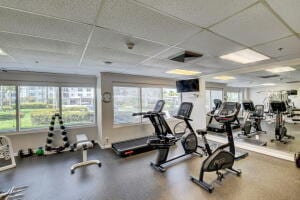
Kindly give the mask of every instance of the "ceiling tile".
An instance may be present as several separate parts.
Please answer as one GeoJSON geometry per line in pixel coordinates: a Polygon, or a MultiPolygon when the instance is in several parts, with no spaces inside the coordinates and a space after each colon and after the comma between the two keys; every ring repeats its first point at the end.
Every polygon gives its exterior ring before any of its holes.
{"type": "Polygon", "coordinates": [[[14,70],[27,71],[26,65],[22,63],[12,62],[6,61],[8,62],[4,61],[1,61],[0,59],[0,68],[2,68],[9,71],[10,70],[14,70]]]}
{"type": "Polygon", "coordinates": [[[292,34],[269,10],[260,3],[220,23],[209,29],[219,34],[245,45],[251,46],[263,43],[281,38],[288,36],[292,34]]]}
{"type": "Polygon", "coordinates": [[[173,45],[187,38],[192,35],[201,30],[201,29],[174,19],[170,17],[161,14],[152,10],[126,0],[118,1],[120,0],[105,0],[101,11],[98,20],[98,25],[104,27],[124,33],[137,37],[166,44],[173,45]]]}
{"type": "Polygon", "coordinates": [[[164,69],[166,70],[173,69],[177,68],[182,69],[186,66],[190,64],[186,63],[182,63],[169,60],[165,59],[159,59],[153,58],[148,60],[143,63],[144,66],[148,66],[156,68],[164,69]]]}
{"type": "Polygon", "coordinates": [[[291,55],[295,55],[297,54],[299,58],[300,56],[300,39],[295,36],[290,36],[292,37],[289,37],[272,42],[265,44],[253,47],[256,51],[257,50],[262,53],[271,57],[279,57],[291,55]],[[282,50],[279,50],[279,48],[282,48],[282,50]]]}
{"type": "MultiPolygon", "coordinates": [[[[15,62],[14,58],[13,58],[10,56],[4,55],[0,55],[0,62],[15,62]]],[[[0,68],[4,67],[0,65],[0,68]]]]}
{"type": "Polygon", "coordinates": [[[79,0],[0,0],[0,6],[4,6],[7,7],[40,14],[71,20],[83,22],[93,24],[96,18],[98,10],[101,4],[101,0],[83,0],[85,1],[79,0]]]}
{"type": "Polygon", "coordinates": [[[169,58],[174,56],[175,55],[180,54],[178,53],[184,52],[184,49],[176,47],[171,47],[173,48],[170,48],[162,52],[156,56],[155,57],[155,58],[162,59],[169,59],[169,58]]]}
{"type": "Polygon", "coordinates": [[[94,61],[95,64],[100,63],[98,64],[102,64],[106,61],[117,62],[132,64],[136,64],[141,62],[147,58],[147,57],[139,55],[132,54],[120,51],[107,48],[93,47],[89,47],[86,52],[84,58],[84,60],[90,60],[94,61]]]}
{"type": "Polygon", "coordinates": [[[235,69],[241,67],[241,64],[236,63],[224,60],[217,57],[204,56],[196,63],[198,64],[205,67],[219,69],[221,71],[235,69]]]}
{"type": "Polygon", "coordinates": [[[55,68],[58,67],[68,66],[69,67],[77,67],[78,64],[80,59],[80,56],[76,55],[71,55],[55,53],[38,51],[31,50],[25,49],[27,50],[15,48],[5,48],[6,52],[16,60],[16,62],[22,63],[30,65],[49,65],[55,68]],[[38,61],[38,63],[35,62],[38,61]]]}
{"type": "Polygon", "coordinates": [[[0,47],[4,49],[5,51],[5,47],[8,47],[24,49],[30,50],[41,51],[56,53],[66,54],[79,55],[83,52],[83,46],[78,45],[71,43],[54,40],[46,39],[35,37],[23,35],[0,32],[0,47]]]}
{"type": "Polygon", "coordinates": [[[46,17],[17,11],[9,9],[1,8],[0,6],[0,32],[9,32],[30,35],[45,38],[64,41],[80,44],[86,43],[89,35],[92,29],[92,26],[83,24],[70,22],[46,17]]]}
{"type": "Polygon", "coordinates": [[[300,25],[299,21],[300,17],[300,11],[299,13],[300,7],[300,1],[298,0],[267,0],[267,2],[278,15],[292,28],[295,32],[300,33],[300,25]]]}
{"type": "Polygon", "coordinates": [[[168,46],[136,38],[121,34],[111,31],[100,28],[96,28],[94,32],[93,33],[89,46],[94,47],[104,47],[117,50],[123,51],[128,53],[133,54],[148,56],[152,56],[165,49],[169,47],[168,46]],[[125,44],[129,42],[134,43],[134,45],[133,49],[128,49],[127,45],[125,44]]]}
{"type": "Polygon", "coordinates": [[[218,36],[215,34],[208,31],[203,31],[188,39],[179,45],[178,46],[187,50],[190,50],[195,51],[199,53],[206,54],[214,56],[220,56],[224,54],[233,52],[239,50],[243,49],[244,47],[238,44],[231,41],[218,36]]]}
{"type": "Polygon", "coordinates": [[[228,17],[237,12],[244,9],[257,1],[257,0],[208,0],[210,1],[204,0],[146,0],[135,0],[142,3],[148,6],[150,6],[160,11],[162,11],[171,15],[189,22],[202,27],[207,27],[227,17],[228,17]]]}

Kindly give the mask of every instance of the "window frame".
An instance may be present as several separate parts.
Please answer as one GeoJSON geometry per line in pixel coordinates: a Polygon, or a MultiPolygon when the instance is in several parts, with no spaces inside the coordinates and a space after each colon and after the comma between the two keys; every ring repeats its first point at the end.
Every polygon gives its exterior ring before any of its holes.
{"type": "MultiPolygon", "coordinates": [[[[176,87],[172,85],[156,84],[137,83],[127,83],[117,82],[113,82],[112,89],[112,91],[114,91],[114,87],[134,87],[139,88],[139,95],[140,103],[139,108],[141,113],[142,111],[143,104],[142,101],[142,88],[158,88],[162,91],[160,91],[161,95],[161,99],[163,99],[163,90],[164,88],[171,89],[176,89],[176,87]]],[[[142,116],[140,119],[140,122],[136,123],[115,123],[114,118],[112,124],[113,128],[118,128],[134,126],[141,125],[151,124],[152,123],[148,120],[142,120],[142,116]]],[[[173,117],[166,119],[168,121],[177,121],[177,119],[173,117]]],[[[112,94],[112,110],[114,107],[114,94],[112,94]]],[[[180,104],[182,101],[182,95],[183,94],[179,93],[180,97],[180,104]]]]}
{"type": "Polygon", "coordinates": [[[14,86],[15,88],[15,119],[16,117],[15,121],[16,125],[15,123],[15,129],[7,130],[0,131],[0,135],[7,133],[16,132],[19,130],[19,112],[18,107],[19,107],[17,103],[18,103],[18,96],[19,96],[18,94],[19,90],[17,85],[11,83],[3,82],[5,83],[0,82],[0,86],[14,86]]]}
{"type": "MultiPolygon", "coordinates": [[[[222,99],[221,99],[223,102],[224,98],[224,94],[225,96],[224,92],[225,93],[223,88],[212,87],[206,88],[204,89],[209,91],[210,105],[210,107],[208,112],[210,112],[214,106],[215,105],[210,104],[212,103],[212,97],[211,99],[212,94],[211,96],[211,91],[221,91],[222,93],[222,99]]],[[[206,102],[206,104],[205,107],[207,104],[206,102]]]]}
{"type": "Polygon", "coordinates": [[[0,135],[12,135],[27,134],[34,133],[45,132],[49,129],[47,128],[35,128],[25,129],[21,130],[20,123],[20,87],[23,86],[41,86],[54,87],[58,87],[58,99],[59,113],[62,114],[62,92],[63,94],[62,88],[65,87],[80,87],[93,88],[94,90],[94,100],[95,108],[94,106],[95,112],[94,123],[86,123],[67,126],[67,129],[71,130],[73,129],[77,129],[91,127],[96,127],[97,125],[97,111],[98,113],[97,104],[97,91],[96,84],[88,83],[61,83],[47,82],[21,81],[15,80],[13,81],[0,81],[0,85],[9,86],[14,86],[16,89],[16,129],[12,130],[2,131],[0,131],[0,135]]]}

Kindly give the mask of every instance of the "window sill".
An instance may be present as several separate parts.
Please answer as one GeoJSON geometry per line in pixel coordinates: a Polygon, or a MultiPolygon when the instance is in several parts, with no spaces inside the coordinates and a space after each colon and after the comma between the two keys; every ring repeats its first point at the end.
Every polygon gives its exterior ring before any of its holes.
{"type": "MultiPolygon", "coordinates": [[[[18,135],[22,135],[38,133],[43,133],[41,132],[47,133],[49,129],[48,128],[44,128],[42,129],[35,129],[27,130],[16,132],[1,132],[0,135],[11,136],[18,135]]],[[[76,125],[69,127],[67,125],[66,130],[71,130],[87,128],[93,128],[98,126],[95,124],[88,124],[86,125],[76,125]]]]}
{"type": "MultiPolygon", "coordinates": [[[[147,125],[152,125],[151,122],[143,122],[141,123],[135,123],[119,124],[113,124],[113,128],[119,128],[130,127],[134,126],[147,125]]],[[[165,120],[168,122],[177,122],[181,121],[181,120],[174,118],[169,118],[165,120]]]]}

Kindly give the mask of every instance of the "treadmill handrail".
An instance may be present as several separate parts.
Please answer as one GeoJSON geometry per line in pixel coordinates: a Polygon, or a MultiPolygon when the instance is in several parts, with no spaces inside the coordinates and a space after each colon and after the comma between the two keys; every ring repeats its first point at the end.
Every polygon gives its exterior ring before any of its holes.
{"type": "Polygon", "coordinates": [[[194,121],[190,118],[188,118],[182,115],[175,115],[172,117],[183,120],[194,121]]]}

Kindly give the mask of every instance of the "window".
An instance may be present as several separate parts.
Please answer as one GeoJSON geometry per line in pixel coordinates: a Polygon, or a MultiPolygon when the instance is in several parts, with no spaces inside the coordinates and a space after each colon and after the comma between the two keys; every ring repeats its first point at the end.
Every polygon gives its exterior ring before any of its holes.
{"type": "Polygon", "coordinates": [[[165,105],[164,110],[166,113],[166,115],[170,117],[171,116],[176,115],[181,102],[181,98],[179,93],[177,93],[176,89],[172,88],[163,88],[163,98],[165,101],[165,105]]]}
{"type": "Polygon", "coordinates": [[[223,98],[223,91],[219,89],[220,90],[216,89],[208,89],[210,90],[206,90],[206,112],[208,112],[212,110],[215,105],[214,104],[214,99],[218,99],[222,100],[223,98]]]}
{"type": "Polygon", "coordinates": [[[161,92],[161,88],[142,88],[142,112],[146,112],[152,110],[153,110],[154,106],[155,106],[156,102],[162,98],[161,96],[162,96],[161,92]]]}
{"type": "Polygon", "coordinates": [[[58,99],[58,87],[51,87],[29,86],[20,86],[20,129],[26,129],[43,128],[48,127],[51,117],[54,113],[59,112],[58,99]]]}
{"type": "Polygon", "coordinates": [[[62,100],[62,114],[64,122],[67,125],[79,125],[86,124],[95,123],[95,99],[94,88],[78,87],[65,87],[61,90],[68,95],[63,95],[62,100]],[[90,95],[86,95],[86,91],[89,91],[87,90],[91,91],[90,95]],[[82,94],[77,92],[82,91],[82,94]]]}
{"type": "Polygon", "coordinates": [[[114,124],[127,124],[134,123],[149,122],[138,116],[134,117],[131,115],[135,112],[145,112],[149,111],[153,109],[157,101],[162,99],[165,100],[164,112],[166,112],[166,116],[169,117],[176,114],[181,101],[180,94],[178,94],[174,88],[163,88],[141,87],[136,87],[114,86],[114,124]]]}
{"type": "Polygon", "coordinates": [[[141,122],[140,117],[133,117],[132,114],[136,112],[140,112],[140,88],[136,87],[115,87],[113,88],[113,92],[114,100],[113,98],[114,104],[114,109],[113,107],[114,113],[114,124],[124,124],[135,123],[139,123],[141,122]]]}
{"type": "Polygon", "coordinates": [[[12,131],[16,130],[16,87],[14,86],[8,86],[0,85],[0,132],[7,131],[12,131]]]}
{"type": "Polygon", "coordinates": [[[226,93],[227,99],[227,101],[230,102],[240,102],[240,93],[238,92],[228,92],[226,93]]]}

